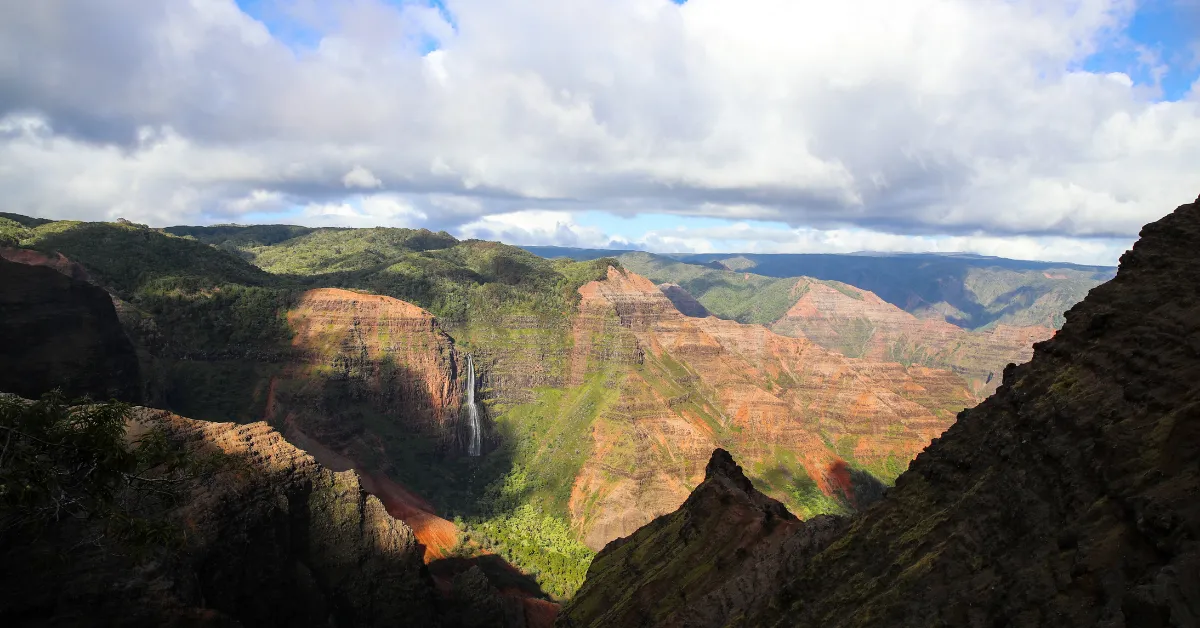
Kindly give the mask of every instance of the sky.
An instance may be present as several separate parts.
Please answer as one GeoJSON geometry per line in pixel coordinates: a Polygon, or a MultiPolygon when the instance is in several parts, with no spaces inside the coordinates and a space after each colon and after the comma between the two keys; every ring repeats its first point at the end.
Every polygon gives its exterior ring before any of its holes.
{"type": "Polygon", "coordinates": [[[1018,258],[1113,265],[1142,228],[1200,193],[1200,0],[565,0],[41,0],[0,3],[0,210],[57,219],[114,220],[119,217],[152,225],[235,223],[419,227],[511,243],[682,252],[959,251],[1018,258]]]}

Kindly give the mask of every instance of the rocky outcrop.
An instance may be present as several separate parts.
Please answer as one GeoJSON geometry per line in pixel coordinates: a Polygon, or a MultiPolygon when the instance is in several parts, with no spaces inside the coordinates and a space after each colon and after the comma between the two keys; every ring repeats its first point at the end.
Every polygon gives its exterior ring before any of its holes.
{"type": "Polygon", "coordinates": [[[54,388],[60,388],[69,396],[89,396],[94,399],[140,400],[141,389],[137,356],[121,326],[109,296],[105,291],[86,282],[63,274],[52,263],[33,265],[0,259],[0,347],[0,390],[28,397],[37,397],[54,388]]]}
{"type": "Polygon", "coordinates": [[[824,347],[851,357],[880,361],[892,361],[952,370],[962,376],[978,399],[983,399],[998,387],[1002,370],[1009,363],[1024,363],[1031,357],[1033,344],[1053,336],[1054,330],[1048,327],[1017,327],[998,325],[991,329],[973,332],[939,319],[920,319],[871,293],[844,284],[801,278],[792,289],[797,300],[784,316],[770,326],[776,333],[807,338],[824,347]]]}
{"type": "Polygon", "coordinates": [[[961,414],[958,421],[917,458],[881,501],[845,523],[804,522],[782,541],[748,532],[749,552],[765,558],[760,563],[786,565],[769,578],[746,579],[743,566],[695,589],[682,574],[670,585],[654,574],[704,572],[715,549],[703,540],[728,522],[744,517],[746,499],[727,488],[714,516],[691,499],[668,519],[708,522],[690,535],[652,536],[658,522],[628,539],[615,541],[594,561],[583,589],[564,611],[563,625],[574,626],[773,626],[1195,626],[1200,620],[1200,435],[1200,287],[1194,280],[1200,273],[1200,200],[1143,229],[1137,245],[1122,257],[1119,274],[1067,313],[1064,328],[1051,340],[1038,344],[1029,364],[1005,369],[1002,387],[983,404],[961,414]],[[829,542],[811,542],[826,524],[845,529],[829,542]]]}
{"type": "Polygon", "coordinates": [[[760,326],[708,318],[685,318],[654,284],[636,274],[612,268],[607,279],[582,286],[574,360],[576,373],[588,371],[581,364],[596,364],[598,343],[590,338],[607,337],[607,347],[636,347],[636,353],[628,359],[614,400],[592,425],[592,454],[576,479],[571,501],[572,516],[587,543],[596,548],[677,507],[702,479],[704,464],[714,447],[726,447],[750,463],[755,478],[774,477],[777,485],[764,487],[774,496],[788,500],[793,481],[812,481],[829,496],[838,490],[829,470],[848,460],[892,478],[919,451],[953,421],[954,414],[974,401],[960,379],[948,371],[845,358],[806,340],[778,335],[760,326]]]}
{"type": "Polygon", "coordinates": [[[798,565],[827,546],[846,526],[843,518],[824,516],[802,523],[780,503],[758,492],[726,450],[715,450],[705,470],[705,479],[676,512],[659,517],[630,536],[610,542],[594,559],[584,585],[559,619],[558,626],[667,626],[720,625],[734,619],[739,610],[767,602],[778,581],[786,577],[798,565]]]}
{"type": "MultiPolygon", "coordinates": [[[[184,531],[184,545],[173,551],[134,551],[113,542],[59,546],[69,561],[36,559],[40,554],[6,556],[6,564],[25,568],[6,571],[0,615],[11,625],[131,625],[362,626],[438,625],[438,618],[432,586],[421,562],[422,548],[407,525],[389,516],[378,499],[365,493],[354,472],[330,472],[264,423],[245,425],[196,421],[149,409],[136,409],[131,435],[160,428],[192,458],[216,456],[217,470],[181,485],[178,506],[156,514],[184,531]]],[[[52,537],[44,539],[62,544],[69,539],[52,537]]]]}
{"type": "Polygon", "coordinates": [[[36,266],[45,266],[53,269],[68,277],[82,281],[89,281],[90,277],[83,266],[69,259],[60,253],[48,253],[31,249],[0,247],[0,258],[22,264],[36,266]]]}

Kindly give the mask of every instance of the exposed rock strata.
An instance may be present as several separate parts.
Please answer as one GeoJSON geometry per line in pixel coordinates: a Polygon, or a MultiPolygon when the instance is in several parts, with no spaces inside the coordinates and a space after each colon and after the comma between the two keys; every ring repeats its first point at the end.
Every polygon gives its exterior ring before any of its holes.
{"type": "Polygon", "coordinates": [[[1067,313],[1065,327],[1051,340],[1038,344],[1031,363],[1006,369],[1001,389],[983,404],[961,414],[958,421],[915,460],[882,501],[845,523],[804,522],[786,539],[752,532],[726,541],[748,547],[731,561],[705,540],[745,514],[757,497],[748,489],[710,478],[680,510],[610,545],[593,561],[586,584],[559,619],[563,626],[1082,626],[1193,626],[1200,622],[1200,347],[1200,253],[1200,200],[1143,229],[1139,243],[1122,257],[1119,274],[1067,313]],[[691,534],[660,534],[673,521],[697,521],[704,525],[691,534]],[[723,576],[688,587],[687,573],[722,572],[723,576]],[[813,542],[828,525],[845,529],[830,542],[813,542]],[[747,578],[746,572],[774,574],[768,578],[747,578]]]}
{"type": "Polygon", "coordinates": [[[373,416],[401,433],[417,434],[443,442],[449,448],[461,443],[460,426],[461,387],[453,342],[427,311],[398,299],[337,289],[325,288],[306,292],[287,316],[294,333],[292,343],[300,357],[285,367],[280,375],[270,382],[265,419],[273,423],[294,425],[319,442],[371,469],[383,465],[381,436],[368,426],[373,416]]]}
{"type": "Polygon", "coordinates": [[[942,320],[921,319],[883,300],[873,293],[835,282],[822,282],[805,278],[799,280],[792,291],[799,298],[783,317],[771,325],[772,330],[785,335],[805,337],[824,347],[855,357],[878,361],[895,361],[953,370],[967,380],[973,393],[981,400],[999,387],[1001,371],[1009,363],[1025,363],[1032,355],[1032,344],[1054,336],[1054,329],[1047,327],[1018,327],[999,325],[986,331],[972,332],[942,320]]]}
{"type": "Polygon", "coordinates": [[[577,321],[573,380],[602,353],[610,358],[621,355],[626,368],[616,401],[599,417],[592,430],[592,454],[576,480],[571,502],[572,515],[588,544],[596,548],[677,507],[702,477],[703,466],[713,448],[722,445],[753,461],[761,472],[772,472],[775,459],[796,460],[793,468],[778,471],[808,475],[829,493],[834,490],[825,477],[830,466],[846,455],[865,465],[903,464],[945,429],[956,412],[973,402],[961,379],[947,371],[849,359],[801,338],[783,337],[760,326],[708,318],[685,318],[653,283],[633,273],[610,269],[606,280],[583,285],[577,321]],[[607,351],[597,352],[597,338],[605,338],[607,351]]]}
{"type": "Polygon", "coordinates": [[[363,626],[438,625],[433,590],[421,562],[422,548],[409,528],[387,514],[379,500],[363,491],[354,472],[329,472],[264,423],[242,425],[196,421],[149,409],[136,409],[135,433],[152,425],[160,426],[193,456],[220,453],[222,470],[181,487],[185,495],[178,508],[161,514],[187,532],[184,547],[175,552],[157,552],[143,559],[118,546],[74,545],[69,551],[70,561],[38,562],[38,554],[7,556],[8,565],[25,565],[25,569],[6,570],[0,614],[8,625],[132,625],[363,626]]]}

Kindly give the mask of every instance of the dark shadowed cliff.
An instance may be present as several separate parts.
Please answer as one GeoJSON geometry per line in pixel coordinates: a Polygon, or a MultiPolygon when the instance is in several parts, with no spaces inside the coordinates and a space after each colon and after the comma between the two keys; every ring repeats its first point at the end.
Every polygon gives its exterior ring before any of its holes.
{"type": "Polygon", "coordinates": [[[1067,313],[1065,326],[1053,339],[1039,344],[1029,365],[1006,368],[1001,389],[980,406],[962,413],[956,423],[913,462],[884,499],[857,517],[795,523],[746,484],[723,452],[715,453],[706,480],[680,509],[605,547],[593,563],[584,586],[559,620],[565,626],[1195,626],[1200,620],[1200,278],[1200,200],[1143,229],[1139,243],[1122,258],[1119,274],[1067,313]]]}
{"type": "Polygon", "coordinates": [[[69,277],[47,265],[31,265],[0,259],[0,338],[0,390],[32,398],[57,387],[70,396],[89,396],[96,400],[114,398],[124,401],[138,401],[140,392],[139,369],[136,353],[121,326],[109,295],[103,290],[80,279],[69,277]]]}

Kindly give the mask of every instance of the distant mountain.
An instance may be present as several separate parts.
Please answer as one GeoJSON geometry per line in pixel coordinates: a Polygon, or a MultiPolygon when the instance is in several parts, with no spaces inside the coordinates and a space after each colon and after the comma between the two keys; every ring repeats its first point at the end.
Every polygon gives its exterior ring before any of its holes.
{"type": "MultiPolygon", "coordinates": [[[[968,329],[985,329],[996,325],[1062,327],[1062,312],[1082,299],[1090,289],[1112,278],[1116,268],[1108,267],[1010,259],[963,254],[681,254],[663,255],[635,252],[619,254],[629,267],[657,281],[679,284],[716,315],[746,322],[772,323],[767,314],[756,314],[750,319],[744,317],[752,308],[744,299],[754,299],[758,308],[765,299],[769,313],[781,315],[791,304],[784,304],[766,278],[808,278],[838,282],[868,291],[919,318],[941,320],[968,329]],[[753,290],[733,286],[732,275],[705,274],[701,271],[749,273],[761,279],[745,278],[753,284],[753,290]],[[725,307],[710,305],[709,300],[726,300],[731,293],[739,293],[739,299],[725,307]],[[757,294],[764,289],[773,294],[769,298],[757,294]],[[705,296],[710,290],[717,290],[711,298],[705,296]],[[650,264],[660,270],[647,272],[650,264]]],[[[585,259],[600,254],[600,250],[528,247],[543,256],[585,259]]]]}
{"type": "Polygon", "coordinates": [[[551,246],[521,246],[521,248],[541,257],[550,259],[563,257],[579,261],[587,261],[604,257],[615,257],[622,254],[636,252],[632,249],[611,250],[607,249],[593,249],[551,246]]]}

